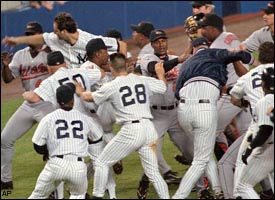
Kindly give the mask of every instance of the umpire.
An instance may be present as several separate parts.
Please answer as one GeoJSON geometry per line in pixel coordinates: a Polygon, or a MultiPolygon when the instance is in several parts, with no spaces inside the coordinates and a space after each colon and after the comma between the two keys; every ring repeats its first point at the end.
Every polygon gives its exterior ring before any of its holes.
{"type": "Polygon", "coordinates": [[[250,53],[244,51],[232,52],[225,49],[209,49],[209,41],[204,37],[198,37],[192,41],[194,55],[183,63],[176,85],[176,97],[181,100],[178,110],[178,120],[185,133],[190,135],[193,140],[194,146],[194,156],[191,167],[188,170],[184,176],[177,191],[173,197],[173,199],[183,199],[188,197],[194,185],[203,174],[206,171],[215,191],[215,198],[219,199],[223,197],[221,190],[216,163],[213,156],[216,135],[217,121],[217,102],[220,96],[221,88],[227,83],[227,72],[226,68],[228,63],[240,60],[244,63],[248,64],[254,60],[250,53]]]}

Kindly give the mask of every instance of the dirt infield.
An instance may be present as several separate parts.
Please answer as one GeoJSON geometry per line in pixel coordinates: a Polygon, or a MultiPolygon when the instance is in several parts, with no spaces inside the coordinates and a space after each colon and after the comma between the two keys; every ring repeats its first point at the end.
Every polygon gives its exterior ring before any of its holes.
{"type": "MultiPolygon", "coordinates": [[[[263,26],[263,21],[260,13],[252,13],[254,14],[238,15],[231,16],[224,18],[227,31],[235,33],[239,38],[242,41],[247,37],[254,31],[258,29],[263,26]]],[[[169,49],[175,50],[175,53],[179,54],[183,53],[188,41],[186,35],[185,35],[183,26],[172,28],[166,30],[168,34],[169,40],[169,49]]],[[[20,79],[17,79],[12,82],[13,83],[7,84],[4,83],[1,75],[1,102],[4,102],[14,98],[20,98],[23,91],[21,84],[20,79]]],[[[133,54],[131,55],[136,56],[139,50],[138,48],[134,46],[132,41],[129,39],[125,41],[128,43],[128,50],[133,54]]]]}

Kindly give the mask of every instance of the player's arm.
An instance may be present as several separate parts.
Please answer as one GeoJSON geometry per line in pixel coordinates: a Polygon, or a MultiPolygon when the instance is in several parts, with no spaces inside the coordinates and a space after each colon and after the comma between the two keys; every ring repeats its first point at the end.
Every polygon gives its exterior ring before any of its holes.
{"type": "Polygon", "coordinates": [[[155,72],[159,80],[161,80],[165,83],[166,87],[166,89],[168,84],[166,79],[165,76],[164,63],[160,62],[158,63],[156,63],[155,66],[155,72]]]}
{"type": "Polygon", "coordinates": [[[14,78],[9,67],[9,64],[11,60],[11,58],[13,54],[9,54],[8,52],[2,52],[1,55],[1,59],[3,66],[2,73],[2,77],[5,83],[10,83],[13,79],[14,81],[14,78]]]}
{"type": "Polygon", "coordinates": [[[240,61],[235,61],[237,62],[233,62],[234,67],[236,74],[240,77],[247,73],[248,71],[240,61]]]}
{"type": "Polygon", "coordinates": [[[92,102],[94,101],[93,99],[92,92],[89,91],[85,91],[85,90],[81,84],[76,81],[74,81],[74,83],[76,87],[76,94],[83,100],[88,102],[92,102]]]}
{"type": "Polygon", "coordinates": [[[28,101],[30,103],[34,103],[38,102],[42,100],[39,95],[38,95],[33,91],[27,91],[22,94],[24,100],[28,101]]]}
{"type": "Polygon", "coordinates": [[[43,38],[43,34],[38,34],[36,35],[27,36],[11,37],[6,37],[2,39],[2,44],[6,46],[10,46],[13,47],[20,44],[37,45],[43,45],[45,43],[43,38]]]}
{"type": "Polygon", "coordinates": [[[242,61],[245,64],[253,64],[255,59],[254,60],[254,56],[250,53],[245,51],[230,51],[226,49],[218,49],[216,53],[217,58],[221,59],[225,64],[227,64],[238,61],[242,61]]]}
{"type": "Polygon", "coordinates": [[[127,43],[123,41],[118,41],[119,47],[119,52],[123,54],[127,57],[127,43]]]}

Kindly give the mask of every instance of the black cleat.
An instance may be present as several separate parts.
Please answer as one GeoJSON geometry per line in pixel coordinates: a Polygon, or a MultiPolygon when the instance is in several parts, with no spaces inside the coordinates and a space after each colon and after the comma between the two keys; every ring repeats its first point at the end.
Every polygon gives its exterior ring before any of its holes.
{"type": "Polygon", "coordinates": [[[198,195],[198,199],[214,199],[214,195],[213,197],[208,188],[206,189],[205,189],[199,192],[198,195]]]}
{"type": "Polygon", "coordinates": [[[146,199],[148,191],[149,186],[149,182],[148,181],[144,181],[142,180],[139,182],[139,186],[137,190],[137,195],[138,199],[146,199]]]}
{"type": "Polygon", "coordinates": [[[171,184],[180,184],[182,178],[177,176],[177,173],[170,170],[171,171],[166,172],[163,176],[163,177],[165,181],[168,185],[171,184]]]}
{"type": "Polygon", "coordinates": [[[175,160],[181,164],[186,165],[191,165],[192,161],[188,160],[183,156],[185,155],[178,155],[178,154],[174,156],[175,160]]]}
{"type": "Polygon", "coordinates": [[[5,189],[6,190],[12,190],[13,188],[13,182],[12,181],[6,182],[2,182],[1,180],[1,190],[5,189]]]}

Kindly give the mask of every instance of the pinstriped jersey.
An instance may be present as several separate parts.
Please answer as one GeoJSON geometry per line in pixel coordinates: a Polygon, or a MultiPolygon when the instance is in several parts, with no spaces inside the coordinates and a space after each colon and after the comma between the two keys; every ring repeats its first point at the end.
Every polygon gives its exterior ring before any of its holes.
{"type": "Polygon", "coordinates": [[[165,82],[149,77],[139,76],[132,74],[128,74],[130,75],[117,77],[112,81],[105,84],[98,90],[92,94],[95,104],[99,105],[108,100],[113,106],[115,110],[116,114],[116,121],[118,124],[122,124],[126,122],[137,120],[144,118],[149,119],[153,119],[152,115],[150,111],[150,105],[149,96],[155,93],[163,94],[166,90],[165,82]]]}
{"type": "Polygon", "coordinates": [[[45,79],[50,75],[47,69],[47,53],[43,51],[39,52],[36,57],[33,58],[30,53],[30,47],[27,47],[23,49],[18,51],[14,54],[12,61],[9,64],[9,68],[14,78],[20,77],[21,79],[23,88],[27,91],[33,90],[39,86],[41,82],[45,79]]]}
{"type": "Polygon", "coordinates": [[[78,111],[73,109],[69,111],[66,111],[62,109],[57,109],[57,110],[45,116],[40,122],[32,138],[32,142],[38,145],[42,146],[46,144],[49,152],[50,157],[58,155],[73,155],[81,157],[87,156],[88,150],[88,142],[87,137],[94,141],[98,140],[102,137],[103,133],[102,129],[95,124],[91,119],[91,118],[78,111]]]}
{"type": "MultiPolygon", "coordinates": [[[[177,101],[175,97],[175,90],[177,77],[178,77],[181,65],[182,64],[179,64],[165,74],[165,77],[167,81],[168,85],[168,87],[165,93],[166,94],[157,94],[153,95],[150,99],[152,105],[163,106],[167,106],[175,104],[177,101]]],[[[149,72],[148,71],[148,64],[153,61],[161,62],[160,61],[162,60],[160,58],[153,54],[146,54],[148,55],[144,55],[141,59],[141,66],[142,74],[146,76],[154,76],[149,72]]],[[[169,60],[176,58],[178,56],[170,55],[169,56],[169,60]]]]}
{"type": "Polygon", "coordinates": [[[274,142],[274,123],[272,123],[272,122],[269,115],[267,115],[267,111],[272,107],[274,108],[274,94],[268,94],[265,96],[257,102],[256,107],[256,118],[258,126],[259,127],[263,125],[273,126],[273,132],[272,136],[270,136],[266,142],[266,143],[270,142],[274,142]]]}
{"type": "Polygon", "coordinates": [[[242,45],[246,46],[247,50],[251,52],[258,50],[260,45],[264,43],[265,42],[273,42],[274,44],[274,40],[271,33],[271,29],[270,28],[266,26],[252,33],[246,40],[242,42],[242,45]]]}
{"type": "Polygon", "coordinates": [[[118,43],[116,39],[112,38],[95,35],[89,33],[78,29],[79,35],[79,37],[77,41],[74,45],[72,45],[63,40],[60,40],[55,33],[51,32],[52,33],[44,33],[43,36],[45,43],[50,47],[52,51],[59,51],[63,54],[68,67],[71,68],[79,68],[81,64],[87,61],[86,49],[85,48],[87,43],[92,39],[98,38],[102,38],[106,46],[110,46],[112,48],[108,48],[108,51],[117,52],[118,50],[118,43]]]}
{"type": "Polygon", "coordinates": [[[263,70],[267,68],[272,67],[274,68],[274,64],[263,64],[251,70],[247,73],[241,77],[239,79],[232,89],[231,88],[230,94],[238,99],[242,99],[246,94],[250,102],[252,110],[254,116],[255,107],[256,103],[260,99],[264,97],[264,92],[263,92],[261,84],[262,82],[261,78],[263,70]]]}
{"type": "MultiPolygon", "coordinates": [[[[240,43],[240,42],[237,37],[237,36],[232,33],[228,32],[222,32],[219,36],[219,37],[214,40],[210,47],[210,48],[227,49],[239,47],[240,43]]],[[[228,75],[227,74],[228,79],[226,85],[227,87],[231,87],[236,83],[239,78],[235,71],[234,67],[235,66],[231,63],[227,65],[227,69],[228,75]]],[[[244,65],[247,69],[248,69],[248,65],[244,65]]]]}
{"type": "MultiPolygon", "coordinates": [[[[101,71],[97,69],[90,70],[84,69],[68,69],[64,67],[61,67],[52,75],[47,79],[42,82],[40,86],[36,89],[35,88],[34,92],[41,97],[44,101],[48,101],[52,103],[58,108],[59,106],[56,100],[56,90],[59,86],[68,82],[73,82],[75,81],[80,82],[86,91],[90,86],[101,79],[101,71]]],[[[88,108],[86,108],[80,98],[75,94],[74,101],[75,99],[74,108],[74,109],[78,110],[81,112],[89,115],[90,113],[88,108]]]]}

